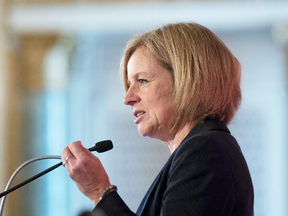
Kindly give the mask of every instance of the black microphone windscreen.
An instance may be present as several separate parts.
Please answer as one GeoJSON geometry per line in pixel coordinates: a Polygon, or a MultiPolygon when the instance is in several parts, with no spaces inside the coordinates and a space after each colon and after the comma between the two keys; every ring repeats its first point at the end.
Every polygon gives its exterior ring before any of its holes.
{"type": "Polygon", "coordinates": [[[93,147],[93,150],[91,149],[92,150],[88,149],[91,151],[96,150],[99,153],[101,153],[112,149],[113,147],[112,141],[110,140],[105,140],[103,141],[97,142],[95,145],[95,147],[93,147]]]}

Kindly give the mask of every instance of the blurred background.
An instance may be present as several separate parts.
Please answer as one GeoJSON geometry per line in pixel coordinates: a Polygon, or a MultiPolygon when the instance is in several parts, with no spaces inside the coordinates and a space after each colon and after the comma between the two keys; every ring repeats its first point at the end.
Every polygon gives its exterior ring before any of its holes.
{"type": "MultiPolygon", "coordinates": [[[[72,141],[81,140],[84,146],[89,148],[99,141],[109,139],[113,141],[114,147],[112,151],[97,155],[102,161],[110,177],[111,183],[118,186],[119,193],[134,212],[146,191],[170,154],[166,146],[156,140],[139,136],[130,108],[125,106],[122,102],[124,94],[119,73],[119,64],[122,52],[129,37],[134,34],[172,22],[197,22],[209,28],[221,38],[239,60],[242,66],[242,83],[243,99],[241,107],[234,120],[228,127],[239,142],[251,172],[255,193],[255,216],[288,216],[288,210],[288,132],[288,5],[288,1],[245,0],[241,1],[173,1],[133,0],[127,1],[73,0],[0,0],[0,192],[4,190],[5,186],[15,169],[25,161],[39,156],[50,155],[61,155],[62,148],[72,141]]],[[[64,216],[75,216],[94,207],[89,200],[79,192],[62,167],[9,194],[5,206],[4,216],[64,216]]],[[[26,167],[19,173],[14,181],[14,185],[61,161],[49,160],[36,162],[26,167]]]]}

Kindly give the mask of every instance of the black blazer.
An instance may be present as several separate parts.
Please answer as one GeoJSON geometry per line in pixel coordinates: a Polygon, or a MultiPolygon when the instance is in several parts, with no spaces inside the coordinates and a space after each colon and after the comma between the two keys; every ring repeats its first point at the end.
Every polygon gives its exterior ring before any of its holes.
{"type": "MultiPolygon", "coordinates": [[[[224,122],[213,120],[206,120],[195,126],[172,154],[150,187],[143,199],[136,213],[139,216],[189,216],[253,216],[254,197],[252,181],[248,168],[239,146],[234,138],[230,133],[224,122]]],[[[108,216],[118,216],[135,215],[126,205],[120,197],[117,192],[112,192],[103,198],[94,209],[94,211],[102,211],[108,216]]]]}

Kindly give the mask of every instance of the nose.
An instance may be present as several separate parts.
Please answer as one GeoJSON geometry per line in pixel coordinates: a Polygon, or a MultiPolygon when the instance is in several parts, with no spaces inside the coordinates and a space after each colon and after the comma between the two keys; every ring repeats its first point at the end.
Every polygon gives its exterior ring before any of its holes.
{"type": "Polygon", "coordinates": [[[123,102],[125,105],[129,105],[132,106],[137,102],[139,102],[140,98],[133,87],[131,85],[130,87],[127,91],[125,97],[123,98],[123,102]]]}

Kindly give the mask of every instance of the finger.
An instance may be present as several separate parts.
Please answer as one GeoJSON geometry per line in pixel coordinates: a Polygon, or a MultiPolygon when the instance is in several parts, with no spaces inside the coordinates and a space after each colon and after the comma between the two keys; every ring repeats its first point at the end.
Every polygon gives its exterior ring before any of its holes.
{"type": "MultiPolygon", "coordinates": [[[[72,158],[75,158],[74,155],[70,155],[70,157],[69,155],[63,163],[62,161],[64,168],[66,165],[67,163],[68,165],[68,160],[72,158]]],[[[70,160],[70,162],[71,162],[71,161],[70,160]]]]}
{"type": "Polygon", "coordinates": [[[72,154],[74,155],[74,158],[69,159],[69,165],[66,167],[69,173],[70,177],[75,173],[80,171],[83,172],[83,170],[92,168],[95,161],[95,157],[88,149],[84,148],[81,142],[82,141],[76,141],[67,145],[67,147],[71,153],[72,154]]]}
{"type": "Polygon", "coordinates": [[[63,148],[62,152],[62,156],[61,159],[64,167],[67,168],[68,163],[68,159],[69,160],[71,164],[71,160],[72,158],[76,159],[74,155],[70,150],[69,146],[70,144],[67,145],[67,146],[63,148]]]}
{"type": "Polygon", "coordinates": [[[73,155],[71,151],[69,150],[68,145],[67,146],[63,148],[62,152],[62,156],[61,159],[63,163],[67,160],[67,158],[73,155]]]}
{"type": "Polygon", "coordinates": [[[91,158],[93,158],[95,156],[91,151],[86,148],[82,146],[82,150],[91,158]]]}
{"type": "Polygon", "coordinates": [[[88,156],[90,159],[93,158],[94,155],[87,149],[82,145],[81,141],[75,141],[77,142],[73,142],[68,145],[68,147],[70,151],[75,157],[77,159],[84,158],[88,156]]]}

